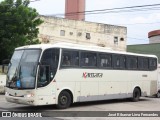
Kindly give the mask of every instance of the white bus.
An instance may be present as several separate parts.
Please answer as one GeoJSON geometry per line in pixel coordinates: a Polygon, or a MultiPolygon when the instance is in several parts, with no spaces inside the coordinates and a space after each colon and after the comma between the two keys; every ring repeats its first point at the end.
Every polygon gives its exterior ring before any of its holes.
{"type": "Polygon", "coordinates": [[[157,98],[160,98],[160,63],[158,66],[158,81],[157,85],[158,87],[157,98]]]}
{"type": "Polygon", "coordinates": [[[105,49],[106,48],[79,45],[66,43],[58,43],[51,45],[47,44],[33,45],[22,47],[16,48],[10,62],[9,69],[7,76],[6,89],[6,100],[10,102],[31,105],[35,106],[39,105],[43,105],[56,104],[58,108],[67,108],[73,103],[77,102],[94,101],[102,100],[115,99],[132,98],[133,101],[138,101],[141,96],[151,96],[157,94],[157,80],[158,76],[157,67],[157,57],[153,55],[146,55],[123,52],[119,52],[105,49]]]}

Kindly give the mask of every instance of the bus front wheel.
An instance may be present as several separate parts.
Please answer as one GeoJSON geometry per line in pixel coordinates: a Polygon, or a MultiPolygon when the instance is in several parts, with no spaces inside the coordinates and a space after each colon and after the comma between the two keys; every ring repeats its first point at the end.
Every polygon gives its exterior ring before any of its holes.
{"type": "Polygon", "coordinates": [[[141,94],[141,93],[139,88],[135,88],[133,92],[133,94],[132,101],[135,102],[139,101],[141,94]]]}
{"type": "Polygon", "coordinates": [[[57,107],[59,109],[63,109],[68,108],[71,104],[71,98],[70,94],[66,91],[62,91],[59,96],[58,98],[58,102],[57,107]]]}

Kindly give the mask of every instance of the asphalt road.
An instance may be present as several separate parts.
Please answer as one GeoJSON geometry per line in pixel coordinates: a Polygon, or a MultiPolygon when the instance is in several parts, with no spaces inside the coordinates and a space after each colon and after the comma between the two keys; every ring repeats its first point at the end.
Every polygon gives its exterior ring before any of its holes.
{"type": "MultiPolygon", "coordinates": [[[[131,120],[135,117],[128,117],[130,118],[124,117],[99,117],[101,116],[94,117],[92,119],[92,115],[95,116],[96,113],[97,115],[99,111],[106,111],[112,113],[112,111],[117,111],[127,113],[127,111],[133,111],[133,113],[137,111],[151,111],[156,112],[154,111],[159,111],[160,114],[160,98],[141,98],[139,102],[132,102],[129,100],[123,99],[125,100],[111,100],[94,102],[80,103],[73,104],[70,108],[63,110],[57,110],[55,105],[41,106],[29,106],[18,104],[12,103],[8,103],[5,99],[4,95],[0,95],[0,111],[6,112],[14,111],[21,112],[25,112],[40,111],[44,117],[43,120],[59,120],[63,119],[68,120],[72,119],[80,120],[89,119],[101,120],[105,119],[110,120],[131,120]],[[53,118],[53,114],[57,113],[55,112],[60,112],[62,116],[63,112],[64,114],[69,113],[69,114],[73,112],[74,113],[70,115],[72,115],[75,117],[68,116],[70,117],[58,116],[57,116],[53,118]],[[89,114],[91,114],[91,117],[82,117],[83,115],[80,117],[75,116],[79,113],[79,111],[89,114]],[[87,113],[87,111],[92,111],[91,113],[87,113]]],[[[136,117],[136,119],[137,120],[160,120],[160,117],[136,117]]],[[[30,118],[28,119],[40,120],[43,118],[30,118]]],[[[11,118],[11,120],[15,119],[13,118],[11,118]]],[[[19,118],[17,119],[16,117],[16,120],[19,120],[19,118]]],[[[3,118],[4,120],[7,118],[3,118]]],[[[2,119],[1,117],[0,120],[2,119]]],[[[27,118],[22,118],[25,119],[27,118]]]]}

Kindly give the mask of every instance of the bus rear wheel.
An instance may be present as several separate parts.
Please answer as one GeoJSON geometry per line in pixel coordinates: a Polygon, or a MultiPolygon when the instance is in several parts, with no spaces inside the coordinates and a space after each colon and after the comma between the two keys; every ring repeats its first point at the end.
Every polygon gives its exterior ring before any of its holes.
{"type": "Polygon", "coordinates": [[[59,109],[64,109],[68,108],[71,104],[71,98],[70,94],[66,91],[62,91],[59,96],[58,98],[58,102],[57,107],[59,109]]]}
{"type": "Polygon", "coordinates": [[[139,101],[141,94],[140,90],[141,89],[135,88],[133,92],[133,94],[132,101],[135,102],[139,101]]]}
{"type": "Polygon", "coordinates": [[[158,91],[156,97],[159,98],[160,98],[160,91],[158,91]]]}

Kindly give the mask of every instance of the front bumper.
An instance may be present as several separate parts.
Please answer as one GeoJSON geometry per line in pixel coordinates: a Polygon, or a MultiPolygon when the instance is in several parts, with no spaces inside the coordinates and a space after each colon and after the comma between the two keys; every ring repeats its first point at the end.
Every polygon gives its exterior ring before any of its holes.
{"type": "Polygon", "coordinates": [[[5,99],[9,102],[20,104],[31,105],[32,106],[36,106],[34,98],[29,98],[21,97],[17,97],[13,96],[5,95],[5,99]]]}

